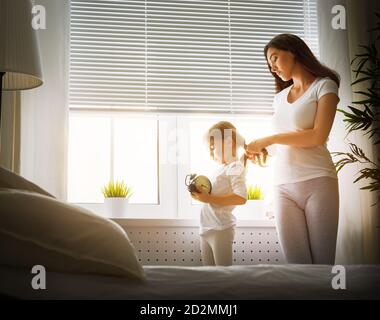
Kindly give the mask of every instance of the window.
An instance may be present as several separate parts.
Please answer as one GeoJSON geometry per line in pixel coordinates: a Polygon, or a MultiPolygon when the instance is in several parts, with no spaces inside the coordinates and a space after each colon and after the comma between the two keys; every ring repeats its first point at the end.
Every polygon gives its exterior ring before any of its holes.
{"type": "Polygon", "coordinates": [[[153,117],[128,117],[124,114],[111,116],[100,115],[89,112],[76,114],[74,111],[70,116],[70,142],[69,171],[70,175],[69,184],[69,201],[83,203],[92,202],[99,203],[104,201],[99,188],[109,180],[122,180],[128,177],[128,183],[133,186],[134,193],[130,200],[131,203],[158,204],[158,157],[157,140],[158,134],[157,119],[153,117]]]}
{"type": "MultiPolygon", "coordinates": [[[[263,55],[263,47],[275,34],[289,32],[301,36],[318,56],[315,0],[299,0],[277,1],[260,0],[244,1],[222,0],[198,1],[122,0],[71,0],[70,75],[70,125],[68,195],[71,202],[87,204],[102,204],[101,186],[111,179],[123,179],[132,186],[135,192],[131,200],[131,211],[138,216],[162,217],[194,216],[197,206],[189,197],[184,186],[184,176],[191,172],[208,172],[213,165],[199,139],[200,135],[210,124],[223,119],[232,121],[248,140],[268,134],[274,86],[263,55]]],[[[248,179],[263,185],[265,190],[270,194],[270,168],[263,169],[250,166],[248,179]]]]}
{"type": "MultiPolygon", "coordinates": [[[[199,215],[199,202],[192,201],[184,185],[184,181],[187,174],[192,173],[200,174],[208,176],[215,169],[216,164],[210,157],[208,147],[203,144],[202,136],[210,126],[221,120],[220,116],[207,117],[201,116],[178,117],[178,127],[180,128],[178,134],[180,141],[179,145],[180,157],[178,165],[178,205],[181,216],[190,218],[199,215]]],[[[249,142],[256,138],[259,138],[270,134],[270,116],[223,116],[221,119],[229,121],[235,125],[239,133],[249,142]]],[[[270,164],[272,159],[268,158],[268,163],[266,167],[261,167],[253,165],[247,160],[247,185],[257,185],[261,187],[264,193],[269,206],[272,196],[272,167],[270,164]]]]}

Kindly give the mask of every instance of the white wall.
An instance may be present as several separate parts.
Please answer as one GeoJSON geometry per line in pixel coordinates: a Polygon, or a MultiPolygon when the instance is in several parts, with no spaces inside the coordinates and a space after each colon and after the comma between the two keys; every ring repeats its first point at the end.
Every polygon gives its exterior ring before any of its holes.
{"type": "Polygon", "coordinates": [[[43,78],[43,85],[35,90],[23,92],[21,100],[21,174],[54,195],[61,199],[66,199],[66,186],[67,137],[68,115],[67,97],[68,91],[69,13],[69,1],[55,0],[35,0],[35,4],[44,6],[46,10],[46,29],[38,30],[40,44],[43,78]]]}

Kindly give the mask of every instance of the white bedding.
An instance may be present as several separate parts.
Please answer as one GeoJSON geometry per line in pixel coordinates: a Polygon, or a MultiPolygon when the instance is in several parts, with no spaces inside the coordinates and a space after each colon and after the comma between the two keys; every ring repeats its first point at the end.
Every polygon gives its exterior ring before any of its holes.
{"type": "Polygon", "coordinates": [[[250,266],[214,267],[191,267],[145,266],[144,269],[148,279],[146,283],[134,283],[128,279],[90,275],[47,272],[46,285],[46,290],[33,290],[31,286],[32,274],[27,270],[0,266],[0,293],[18,298],[35,299],[179,299],[187,300],[192,299],[335,299],[380,299],[380,266],[368,265],[356,265],[346,266],[346,290],[333,290],[331,283],[334,276],[331,266],[313,265],[254,265],[250,266]]]}

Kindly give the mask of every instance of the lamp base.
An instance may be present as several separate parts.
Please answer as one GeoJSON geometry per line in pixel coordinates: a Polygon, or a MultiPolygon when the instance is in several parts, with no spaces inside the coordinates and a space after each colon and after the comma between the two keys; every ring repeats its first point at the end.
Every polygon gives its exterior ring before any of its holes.
{"type": "Polygon", "coordinates": [[[2,90],[3,86],[2,85],[3,81],[3,77],[5,74],[5,72],[0,72],[0,138],[1,136],[1,116],[2,108],[1,110],[2,102],[2,90]]]}

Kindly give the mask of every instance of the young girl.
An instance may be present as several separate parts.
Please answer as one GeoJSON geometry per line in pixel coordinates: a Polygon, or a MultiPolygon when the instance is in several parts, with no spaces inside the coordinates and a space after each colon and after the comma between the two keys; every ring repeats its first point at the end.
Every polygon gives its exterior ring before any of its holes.
{"type": "Polygon", "coordinates": [[[229,122],[223,121],[217,123],[210,128],[206,135],[207,143],[209,147],[211,157],[220,165],[210,178],[212,186],[211,194],[200,192],[195,192],[191,193],[193,198],[204,203],[201,210],[200,221],[200,236],[202,260],[204,265],[218,265],[227,266],[232,265],[232,247],[234,236],[234,227],[236,223],[236,219],[232,213],[236,205],[241,205],[245,204],[247,200],[246,175],[246,157],[244,154],[241,160],[238,157],[238,149],[245,147],[244,139],[239,135],[235,127],[229,122]]]}

